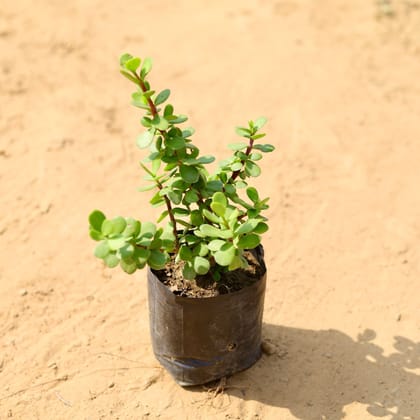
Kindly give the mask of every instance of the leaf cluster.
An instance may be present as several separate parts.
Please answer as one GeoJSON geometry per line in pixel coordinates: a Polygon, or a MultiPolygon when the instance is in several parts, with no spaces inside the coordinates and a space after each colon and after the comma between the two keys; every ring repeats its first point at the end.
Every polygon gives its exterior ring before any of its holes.
{"type": "Polygon", "coordinates": [[[139,149],[148,149],[148,155],[140,164],[145,172],[146,185],[139,187],[140,191],[155,190],[149,204],[155,207],[164,207],[156,223],[166,222],[163,228],[151,222],[141,222],[132,218],[117,217],[109,220],[100,210],[93,211],[89,217],[91,238],[100,242],[95,249],[95,255],[111,268],[120,265],[123,270],[130,274],[148,265],[153,269],[162,269],[172,256],[184,261],[184,277],[189,279],[210,273],[217,281],[224,271],[247,267],[247,262],[243,255],[245,250],[257,247],[261,242],[261,235],[268,230],[267,220],[261,213],[268,208],[268,198],[261,199],[256,189],[249,185],[249,179],[260,175],[261,169],[257,162],[267,153],[274,150],[274,146],[257,142],[266,135],[260,131],[267,120],[262,117],[248,123],[246,127],[237,127],[235,132],[245,140],[228,146],[233,152],[231,157],[221,162],[214,173],[210,173],[205,166],[215,161],[214,156],[201,156],[199,148],[192,143],[193,128],[180,128],[180,125],[188,120],[185,115],[176,113],[173,105],[169,104],[170,90],[166,89],[159,92],[152,90],[147,77],[152,68],[151,60],[124,54],[120,59],[120,72],[135,85],[136,89],[132,96],[132,104],[144,112],[141,123],[145,130],[136,138],[139,149]]]}

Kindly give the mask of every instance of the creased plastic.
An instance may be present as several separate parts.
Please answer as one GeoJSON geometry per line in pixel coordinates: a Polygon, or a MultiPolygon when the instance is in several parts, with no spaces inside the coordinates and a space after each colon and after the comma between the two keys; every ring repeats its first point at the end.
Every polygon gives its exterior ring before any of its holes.
{"type": "Polygon", "coordinates": [[[181,297],[174,294],[162,283],[149,268],[148,272],[148,285],[150,328],[154,355],[180,386],[186,386],[203,384],[248,368],[261,357],[261,334],[266,278],[262,247],[259,247],[257,254],[264,268],[264,273],[260,279],[250,286],[244,288],[239,291],[214,297],[202,298],[181,297]]]}

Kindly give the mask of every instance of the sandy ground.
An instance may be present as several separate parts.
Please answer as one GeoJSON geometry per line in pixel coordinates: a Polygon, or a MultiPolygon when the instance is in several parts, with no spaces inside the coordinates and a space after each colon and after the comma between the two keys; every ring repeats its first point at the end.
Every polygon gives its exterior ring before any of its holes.
{"type": "Polygon", "coordinates": [[[2,0],[0,10],[0,419],[326,419],[420,419],[420,152],[419,129],[420,105],[420,1],[328,0],[143,1],[127,2],[87,0],[59,1],[2,0]],[[195,143],[206,153],[227,157],[226,144],[235,139],[233,127],[259,115],[267,115],[269,139],[278,149],[262,162],[263,174],[255,183],[263,193],[272,197],[270,210],[271,228],[264,241],[269,271],[263,337],[274,346],[275,354],[265,356],[252,368],[228,379],[225,393],[214,398],[201,387],[186,390],[178,386],[153,358],[150,341],[144,271],[131,276],[104,268],[92,255],[93,243],[87,236],[87,213],[98,207],[111,215],[132,215],[148,221],[155,217],[145,195],[136,193],[142,175],[137,163],[143,156],[133,142],[140,129],[138,111],[129,105],[131,88],[118,72],[118,56],[125,51],[155,59],[151,81],[158,88],[171,87],[175,108],[190,116],[190,123],[196,128],[195,143]]]}

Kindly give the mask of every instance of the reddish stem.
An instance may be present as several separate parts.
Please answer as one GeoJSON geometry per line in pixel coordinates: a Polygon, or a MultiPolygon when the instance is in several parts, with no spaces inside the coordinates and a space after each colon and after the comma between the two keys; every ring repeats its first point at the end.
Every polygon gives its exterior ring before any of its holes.
{"type": "MultiPolygon", "coordinates": [[[[243,160],[241,160],[242,166],[242,168],[233,172],[231,178],[230,177],[230,182],[234,181],[239,175],[243,168],[243,164],[246,162],[243,160]]],[[[246,156],[250,156],[249,155],[252,151],[254,140],[252,139],[251,138],[248,146],[245,152],[246,156]]]]}
{"type": "MultiPolygon", "coordinates": [[[[173,226],[173,232],[175,239],[175,252],[176,254],[179,248],[179,244],[177,228],[176,221],[173,211],[171,203],[167,195],[163,195],[168,212],[168,214],[173,226]]],[[[147,102],[153,117],[156,117],[158,114],[157,108],[149,96],[147,102]]],[[[143,80],[139,77],[137,73],[134,73],[139,83],[141,90],[145,93],[147,89],[143,80]]],[[[162,190],[163,188],[162,184],[158,180],[157,183],[159,190],[162,190]]]]}

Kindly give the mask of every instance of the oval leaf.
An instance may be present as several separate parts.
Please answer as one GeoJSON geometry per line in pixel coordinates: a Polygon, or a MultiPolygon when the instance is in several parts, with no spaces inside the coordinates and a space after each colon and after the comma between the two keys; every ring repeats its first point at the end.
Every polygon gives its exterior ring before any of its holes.
{"type": "Polygon", "coordinates": [[[156,96],[155,103],[156,106],[161,104],[166,101],[169,97],[170,95],[170,91],[169,89],[165,89],[156,96]]]}
{"type": "Polygon", "coordinates": [[[231,243],[227,243],[222,246],[220,250],[215,253],[214,256],[216,263],[222,266],[228,266],[231,264],[235,257],[236,253],[235,247],[231,243]]]}
{"type": "Polygon", "coordinates": [[[141,60],[137,57],[134,57],[129,59],[124,62],[124,67],[128,70],[134,72],[137,70],[140,65],[141,60]]]}
{"type": "Polygon", "coordinates": [[[226,244],[226,242],[224,240],[217,239],[210,241],[208,244],[208,249],[214,252],[217,251],[219,251],[224,244],[226,244]]]}
{"type": "Polygon", "coordinates": [[[98,210],[94,210],[89,216],[89,220],[90,226],[94,229],[99,232],[101,231],[102,224],[105,219],[106,219],[105,214],[98,210]]]}
{"type": "Polygon", "coordinates": [[[254,177],[256,177],[260,175],[261,174],[261,170],[259,166],[255,163],[251,161],[247,161],[245,166],[247,175],[254,177]]]}
{"type": "Polygon", "coordinates": [[[235,234],[238,235],[245,234],[251,232],[257,227],[260,222],[258,219],[251,219],[240,225],[238,229],[236,229],[235,234]]]}
{"type": "Polygon", "coordinates": [[[114,268],[115,267],[119,264],[120,260],[119,259],[115,254],[110,254],[106,256],[104,260],[105,264],[110,268],[114,268]]]}
{"type": "Polygon", "coordinates": [[[151,268],[156,270],[163,269],[167,261],[167,256],[163,253],[159,251],[155,250],[152,250],[148,259],[148,263],[151,268]]]}
{"type": "Polygon", "coordinates": [[[232,144],[228,144],[228,148],[235,151],[246,149],[248,146],[248,144],[244,143],[230,143],[232,144]]]}
{"type": "Polygon", "coordinates": [[[248,197],[255,203],[257,203],[259,200],[259,195],[257,191],[254,187],[248,187],[246,191],[248,197]]]}
{"type": "Polygon", "coordinates": [[[254,122],[254,126],[258,129],[260,129],[266,124],[267,120],[265,117],[258,117],[254,122]]]}
{"type": "Polygon", "coordinates": [[[153,141],[154,135],[152,132],[148,131],[146,131],[138,136],[136,140],[136,143],[139,148],[142,149],[149,147],[150,145],[153,141]]]}
{"type": "Polygon", "coordinates": [[[195,272],[200,275],[206,275],[210,268],[210,264],[208,260],[207,259],[200,256],[198,256],[194,258],[193,267],[195,272]]]}
{"type": "Polygon", "coordinates": [[[94,252],[94,255],[98,258],[104,259],[110,252],[110,249],[107,241],[103,241],[97,245],[94,252]]]}
{"type": "Polygon", "coordinates": [[[198,181],[199,177],[199,172],[195,167],[191,166],[181,165],[180,168],[180,174],[183,180],[189,184],[192,184],[198,181]]]}
{"type": "Polygon", "coordinates": [[[259,236],[255,234],[249,234],[240,238],[238,242],[238,247],[244,249],[252,249],[256,247],[260,244],[260,240],[261,240],[259,236]]]}

